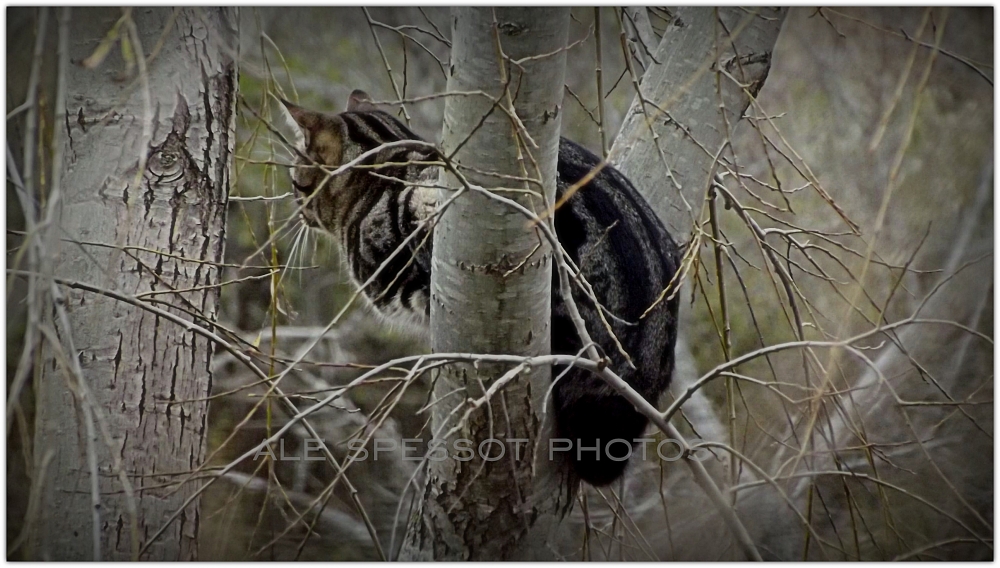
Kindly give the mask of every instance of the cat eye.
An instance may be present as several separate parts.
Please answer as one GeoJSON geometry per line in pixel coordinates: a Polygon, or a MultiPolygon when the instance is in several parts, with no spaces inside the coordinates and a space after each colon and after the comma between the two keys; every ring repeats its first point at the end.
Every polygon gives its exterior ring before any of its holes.
{"type": "Polygon", "coordinates": [[[312,187],[298,184],[293,178],[292,185],[295,190],[305,195],[308,195],[312,193],[312,187]]]}

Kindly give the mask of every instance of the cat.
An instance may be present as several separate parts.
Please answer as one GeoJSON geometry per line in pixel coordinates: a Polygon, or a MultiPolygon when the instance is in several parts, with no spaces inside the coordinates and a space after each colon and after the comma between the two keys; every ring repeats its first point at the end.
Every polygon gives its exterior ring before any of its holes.
{"type": "MultiPolygon", "coordinates": [[[[573,296],[590,335],[617,374],[654,406],[669,384],[674,363],[678,302],[676,296],[661,302],[641,318],[667,287],[681,263],[678,246],[640,194],[621,173],[608,165],[555,211],[554,224],[557,237],[604,307],[606,319],[634,365],[634,369],[620,352],[592,302],[574,283],[573,296]]],[[[364,91],[352,92],[345,113],[333,114],[314,112],[282,100],[299,154],[298,165],[292,171],[292,182],[305,224],[332,234],[339,242],[354,281],[364,283],[435,208],[437,189],[416,187],[394,180],[436,180],[436,170],[412,162],[433,160],[433,149],[401,146],[381,150],[361,164],[393,163],[377,170],[353,168],[330,178],[312,163],[335,168],[389,141],[423,140],[394,117],[374,106],[364,91]]],[[[572,462],[576,475],[594,486],[607,485],[623,475],[631,448],[623,443],[606,444],[618,438],[631,442],[642,435],[648,420],[601,378],[574,367],[552,389],[556,436],[573,441],[572,462]]],[[[396,255],[363,292],[378,312],[426,326],[429,320],[431,240],[425,233],[410,240],[407,251],[396,255]]],[[[577,143],[561,138],[558,156],[557,202],[569,187],[593,170],[601,160],[577,143]]],[[[583,345],[559,294],[557,271],[553,270],[551,352],[576,355],[583,345]]],[[[553,378],[566,369],[554,367],[553,378]]]]}

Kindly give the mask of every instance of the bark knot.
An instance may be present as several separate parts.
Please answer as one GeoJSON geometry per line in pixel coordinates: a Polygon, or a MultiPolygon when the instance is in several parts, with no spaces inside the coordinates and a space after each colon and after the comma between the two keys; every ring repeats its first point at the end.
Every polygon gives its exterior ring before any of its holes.
{"type": "Polygon", "coordinates": [[[505,22],[498,24],[497,29],[503,34],[509,37],[514,37],[522,34],[529,30],[527,27],[515,22],[505,22]]]}

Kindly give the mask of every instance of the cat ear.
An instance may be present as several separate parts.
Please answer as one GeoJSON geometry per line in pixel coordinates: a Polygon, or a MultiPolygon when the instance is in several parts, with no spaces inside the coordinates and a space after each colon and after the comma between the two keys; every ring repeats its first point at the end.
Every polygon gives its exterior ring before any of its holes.
{"type": "Polygon", "coordinates": [[[306,147],[307,133],[311,131],[319,122],[318,113],[313,112],[298,106],[282,98],[278,98],[281,103],[280,112],[285,122],[286,127],[292,130],[294,138],[293,141],[300,151],[305,151],[306,147]]]}
{"type": "Polygon", "coordinates": [[[376,106],[372,103],[371,97],[363,90],[355,89],[349,96],[346,110],[349,112],[368,112],[377,110],[376,106]]]}

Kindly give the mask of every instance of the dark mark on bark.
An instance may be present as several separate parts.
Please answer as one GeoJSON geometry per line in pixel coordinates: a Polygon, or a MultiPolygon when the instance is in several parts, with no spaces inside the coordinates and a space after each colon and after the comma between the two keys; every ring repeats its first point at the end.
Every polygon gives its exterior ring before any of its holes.
{"type": "Polygon", "coordinates": [[[149,214],[151,210],[151,206],[155,199],[155,194],[152,186],[147,185],[147,188],[143,195],[144,209],[144,218],[148,218],[149,214]]]}
{"type": "MultiPolygon", "coordinates": [[[[176,363],[173,366],[167,408],[168,413],[173,402],[176,401],[176,389],[178,377],[178,371],[176,363]]],[[[175,352],[176,360],[180,360],[182,355],[179,348],[175,352]]]]}
{"type": "Polygon", "coordinates": [[[210,96],[210,91],[216,91],[214,83],[216,82],[208,77],[202,59],[201,64],[201,70],[204,88],[203,91],[203,98],[205,117],[205,124],[206,140],[204,146],[204,154],[202,166],[206,172],[211,170],[211,153],[213,149],[214,136],[213,131],[213,114],[210,96]]]}
{"type": "Polygon", "coordinates": [[[117,350],[112,360],[114,367],[113,379],[108,388],[113,388],[116,382],[118,376],[119,368],[122,358],[123,333],[119,332],[119,340],[117,350]]]}
{"type": "Polygon", "coordinates": [[[525,33],[528,29],[527,27],[515,22],[504,22],[498,25],[498,30],[503,34],[510,37],[514,37],[525,33]]]}
{"type": "Polygon", "coordinates": [[[546,124],[550,119],[554,119],[558,117],[558,114],[560,109],[559,105],[556,105],[551,113],[547,110],[543,112],[543,124],[546,124]]]}
{"type": "Polygon", "coordinates": [[[140,381],[140,394],[138,406],[138,415],[139,421],[141,424],[145,410],[146,382],[146,372],[143,367],[142,374],[140,381]]]}
{"type": "Polygon", "coordinates": [[[76,152],[75,152],[71,126],[69,118],[69,114],[68,111],[65,115],[65,124],[68,142],[69,142],[69,148],[72,155],[71,161],[75,161],[76,157],[76,152]]]}
{"type": "Polygon", "coordinates": [[[179,413],[180,429],[178,443],[179,446],[183,447],[183,440],[185,428],[186,423],[188,418],[182,405],[179,408],[179,413]]]}

